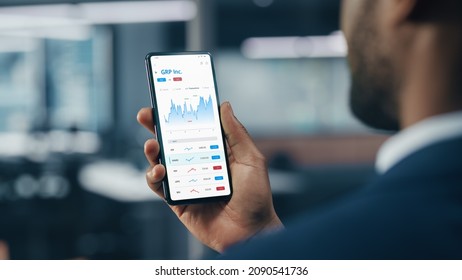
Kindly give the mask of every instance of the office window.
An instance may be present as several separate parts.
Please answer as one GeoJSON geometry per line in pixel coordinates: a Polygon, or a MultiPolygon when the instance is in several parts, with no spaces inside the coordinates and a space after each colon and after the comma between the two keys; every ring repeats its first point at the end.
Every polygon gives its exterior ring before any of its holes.
{"type": "Polygon", "coordinates": [[[33,126],[37,115],[37,106],[40,101],[40,95],[42,91],[40,79],[39,65],[40,63],[40,45],[39,40],[27,38],[19,38],[0,36],[0,131],[27,131],[33,126]]]}
{"type": "Polygon", "coordinates": [[[88,29],[86,36],[77,38],[65,38],[0,36],[0,45],[4,45],[0,50],[0,131],[23,131],[57,129],[75,129],[97,131],[104,129],[111,124],[112,102],[111,36],[109,30],[101,26],[88,29]]]}

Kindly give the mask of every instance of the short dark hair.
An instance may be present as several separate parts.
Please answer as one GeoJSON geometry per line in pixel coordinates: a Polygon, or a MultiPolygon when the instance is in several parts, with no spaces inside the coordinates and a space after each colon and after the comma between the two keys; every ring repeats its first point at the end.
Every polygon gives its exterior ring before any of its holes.
{"type": "Polygon", "coordinates": [[[462,23],[462,1],[458,0],[417,0],[415,9],[411,16],[411,20],[422,21],[426,21],[451,23],[462,23]]]}

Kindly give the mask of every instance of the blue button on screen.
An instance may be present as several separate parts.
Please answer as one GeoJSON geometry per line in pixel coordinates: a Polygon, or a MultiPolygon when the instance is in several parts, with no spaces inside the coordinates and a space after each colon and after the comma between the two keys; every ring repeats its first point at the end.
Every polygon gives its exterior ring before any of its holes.
{"type": "Polygon", "coordinates": [[[157,78],[157,82],[166,82],[166,78],[157,78]]]}
{"type": "Polygon", "coordinates": [[[212,156],[212,160],[216,160],[220,159],[220,156],[218,155],[214,155],[216,156],[212,156]]]}
{"type": "Polygon", "coordinates": [[[225,178],[222,176],[216,176],[215,179],[217,181],[222,180],[225,178]]]}
{"type": "Polygon", "coordinates": [[[210,149],[219,149],[219,146],[217,145],[212,145],[211,144],[210,149]]]}

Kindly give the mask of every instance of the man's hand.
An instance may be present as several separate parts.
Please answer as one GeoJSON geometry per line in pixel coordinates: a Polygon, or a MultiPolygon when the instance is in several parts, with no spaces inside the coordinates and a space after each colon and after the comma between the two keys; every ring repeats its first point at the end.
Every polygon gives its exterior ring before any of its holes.
{"type": "MultiPolygon", "coordinates": [[[[193,235],[206,245],[219,252],[223,252],[227,247],[244,240],[262,231],[275,230],[283,227],[274,209],[265,159],[258,150],[242,124],[235,118],[230,104],[226,102],[221,107],[221,117],[228,145],[228,153],[233,186],[233,195],[229,202],[224,202],[178,206],[170,206],[177,216],[193,235]]],[[[164,166],[159,164],[158,159],[160,147],[156,140],[150,139],[145,144],[144,152],[151,166],[147,171],[146,176],[149,187],[158,195],[164,199],[164,195],[161,183],[166,173],[164,166]]],[[[139,123],[152,132],[154,127],[151,108],[144,108],[139,111],[137,118],[139,123]]]]}

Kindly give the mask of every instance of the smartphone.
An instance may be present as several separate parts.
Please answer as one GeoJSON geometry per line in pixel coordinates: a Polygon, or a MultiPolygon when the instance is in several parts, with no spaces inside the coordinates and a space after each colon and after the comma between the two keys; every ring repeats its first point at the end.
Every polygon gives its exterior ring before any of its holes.
{"type": "Polygon", "coordinates": [[[160,162],[166,167],[166,176],[163,181],[163,187],[166,201],[172,205],[212,202],[222,200],[229,200],[232,194],[232,188],[226,144],[220,118],[219,102],[213,62],[210,52],[183,52],[181,53],[149,53],[146,57],[146,64],[157,139],[160,145],[160,162]]]}

